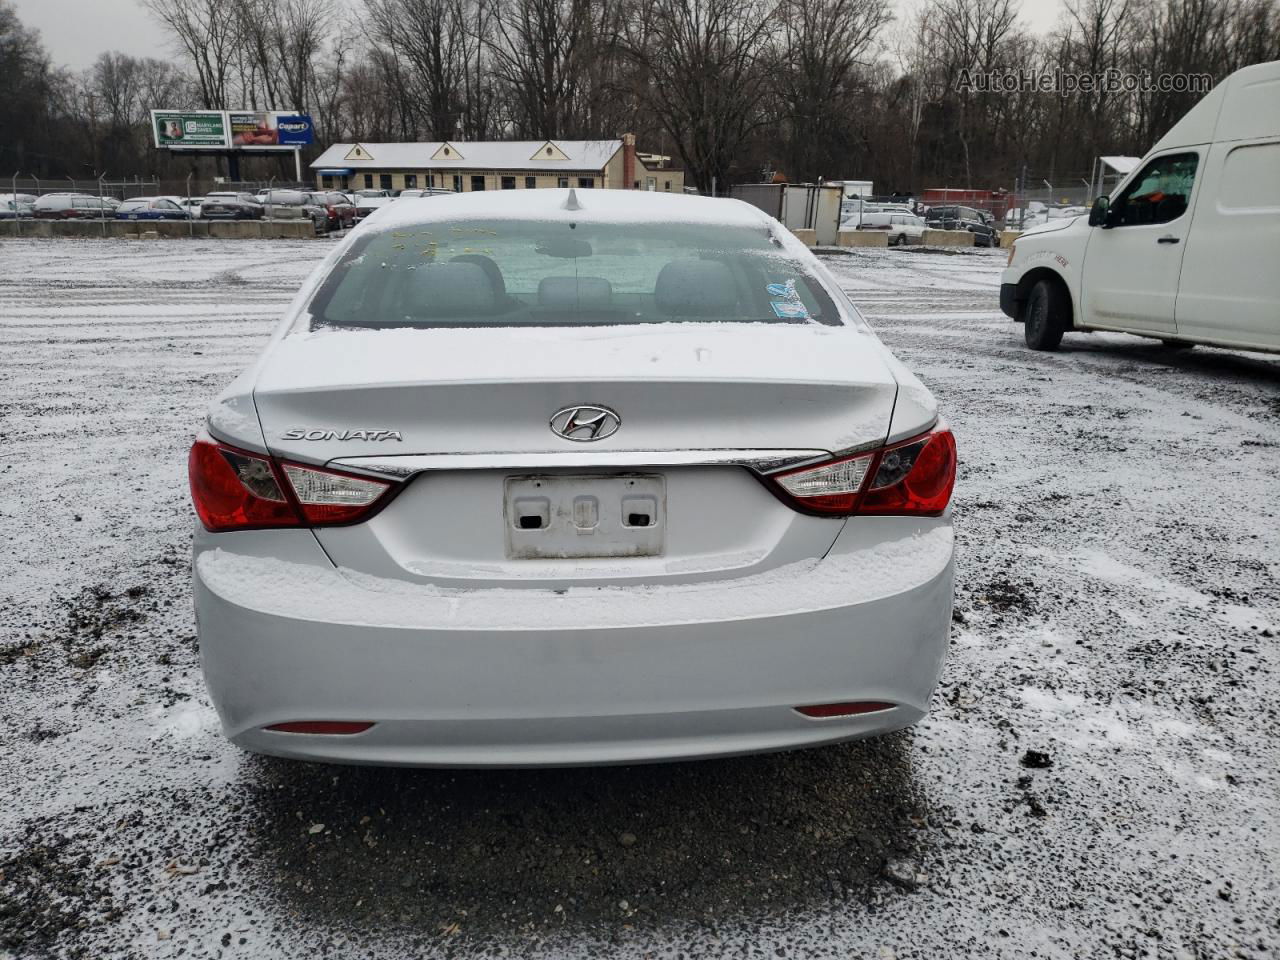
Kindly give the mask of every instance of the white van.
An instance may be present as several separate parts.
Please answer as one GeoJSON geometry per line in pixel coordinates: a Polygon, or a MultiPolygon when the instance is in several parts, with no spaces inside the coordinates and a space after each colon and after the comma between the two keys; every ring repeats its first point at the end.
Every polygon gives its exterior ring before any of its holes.
{"type": "Polygon", "coordinates": [[[925,221],[911,213],[893,212],[874,212],[863,214],[856,228],[863,230],[879,230],[888,232],[887,242],[889,246],[921,243],[926,226],[925,221]]]}
{"type": "Polygon", "coordinates": [[[1050,221],[1019,236],[1011,249],[1001,288],[1001,309],[1023,324],[1026,343],[1036,350],[1056,350],[1065,331],[1112,330],[1157,338],[1172,346],[1184,347],[1199,343],[1255,350],[1280,351],[1280,60],[1239,69],[1208,94],[1169,131],[1109,198],[1099,197],[1088,215],[1050,221]]]}

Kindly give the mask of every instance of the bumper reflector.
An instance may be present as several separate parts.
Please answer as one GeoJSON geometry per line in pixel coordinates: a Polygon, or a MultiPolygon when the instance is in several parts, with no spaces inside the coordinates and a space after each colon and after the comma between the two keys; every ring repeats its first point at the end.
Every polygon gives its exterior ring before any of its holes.
{"type": "Polygon", "coordinates": [[[881,711],[893,708],[895,704],[886,702],[874,701],[856,701],[848,702],[803,706],[793,708],[799,713],[805,716],[818,719],[851,716],[881,711]]]}
{"type": "Polygon", "coordinates": [[[371,722],[315,721],[300,721],[276,724],[268,726],[264,729],[276,732],[333,735],[349,735],[363,732],[375,725],[371,722]]]}

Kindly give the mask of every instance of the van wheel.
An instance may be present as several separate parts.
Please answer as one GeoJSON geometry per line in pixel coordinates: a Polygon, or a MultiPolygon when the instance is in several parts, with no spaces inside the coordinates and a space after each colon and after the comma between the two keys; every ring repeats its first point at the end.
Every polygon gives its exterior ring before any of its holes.
{"type": "Polygon", "coordinates": [[[1189,350],[1194,348],[1196,344],[1187,341],[1167,339],[1160,341],[1165,348],[1177,350],[1189,350]]]}
{"type": "Polygon", "coordinates": [[[1027,346],[1036,351],[1052,351],[1058,349],[1068,322],[1069,308],[1061,291],[1049,280],[1041,280],[1033,286],[1024,311],[1024,336],[1027,346]]]}
{"type": "Polygon", "coordinates": [[[897,245],[902,246],[907,245],[907,238],[905,234],[900,234],[897,238],[897,245]]]}

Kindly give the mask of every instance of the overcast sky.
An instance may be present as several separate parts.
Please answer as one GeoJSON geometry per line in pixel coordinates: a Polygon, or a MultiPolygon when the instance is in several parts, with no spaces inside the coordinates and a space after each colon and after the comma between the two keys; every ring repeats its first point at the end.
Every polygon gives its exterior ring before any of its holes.
{"type": "MultiPolygon", "coordinates": [[[[114,50],[137,56],[173,57],[163,32],[135,0],[15,0],[19,16],[24,23],[40,30],[45,44],[56,63],[78,69],[86,67],[104,50],[114,50]]],[[[1042,33],[1056,22],[1062,0],[1022,0],[1022,19],[1032,29],[1042,33]]],[[[921,0],[891,0],[897,10],[904,11],[921,0]]]]}

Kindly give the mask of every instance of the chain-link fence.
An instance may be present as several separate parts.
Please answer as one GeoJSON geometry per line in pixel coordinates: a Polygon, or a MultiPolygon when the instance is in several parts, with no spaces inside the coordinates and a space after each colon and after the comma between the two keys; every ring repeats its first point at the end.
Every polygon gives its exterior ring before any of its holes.
{"type": "Polygon", "coordinates": [[[1099,162],[1092,171],[1042,175],[1024,168],[1013,178],[1016,185],[1009,202],[1006,224],[1013,227],[1022,227],[1058,217],[1075,215],[1088,209],[1097,197],[1112,194],[1127,175],[1129,170],[1119,170],[1099,162]]]}
{"type": "Polygon", "coordinates": [[[117,200],[160,196],[201,197],[211,192],[223,192],[228,191],[254,193],[262,189],[284,189],[315,190],[314,185],[309,182],[275,179],[233,181],[212,178],[168,179],[135,177],[131,179],[100,179],[48,178],[26,177],[16,174],[6,179],[0,179],[0,194],[7,195],[13,194],[37,197],[53,194],[73,194],[96,197],[107,197],[117,200]]]}

